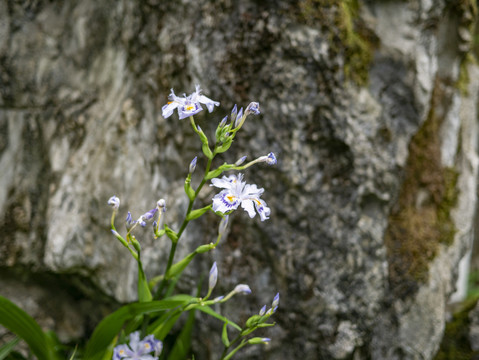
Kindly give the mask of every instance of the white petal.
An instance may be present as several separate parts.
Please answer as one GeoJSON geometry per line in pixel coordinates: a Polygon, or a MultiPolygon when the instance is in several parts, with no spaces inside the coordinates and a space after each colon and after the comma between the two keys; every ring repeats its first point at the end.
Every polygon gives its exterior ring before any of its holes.
{"type": "Polygon", "coordinates": [[[247,212],[251,219],[252,218],[256,215],[256,213],[254,209],[253,201],[249,199],[246,199],[241,202],[241,207],[247,212]]]}
{"type": "Polygon", "coordinates": [[[213,111],[214,107],[214,106],[218,106],[221,104],[218,102],[214,101],[203,95],[199,95],[198,97],[198,101],[201,103],[205,104],[207,108],[210,113],[213,111]]]}
{"type": "Polygon", "coordinates": [[[165,118],[167,118],[172,115],[173,111],[179,106],[179,103],[175,101],[172,102],[163,106],[162,109],[162,116],[165,118]]]}
{"type": "Polygon", "coordinates": [[[235,175],[231,175],[228,177],[224,176],[220,179],[218,178],[214,178],[211,180],[212,184],[210,185],[220,188],[231,189],[235,186],[234,185],[236,178],[236,176],[235,175]]]}

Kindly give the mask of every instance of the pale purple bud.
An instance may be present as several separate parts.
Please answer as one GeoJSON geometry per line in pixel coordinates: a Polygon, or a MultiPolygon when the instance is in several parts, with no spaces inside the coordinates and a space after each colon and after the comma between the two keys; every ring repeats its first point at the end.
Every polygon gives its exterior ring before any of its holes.
{"type": "Polygon", "coordinates": [[[269,338],[262,338],[262,342],[266,344],[270,344],[268,343],[272,340],[269,338]]]}
{"type": "Polygon", "coordinates": [[[189,166],[189,173],[192,174],[195,170],[197,163],[197,157],[195,156],[193,160],[191,162],[189,166]]]}
{"type": "Polygon", "coordinates": [[[219,296],[217,297],[213,300],[215,303],[220,301],[224,299],[224,296],[219,296]]]}
{"type": "Polygon", "coordinates": [[[209,278],[209,291],[213,290],[216,285],[218,276],[218,271],[217,266],[215,261],[210,271],[209,278]]]}
{"type": "Polygon", "coordinates": [[[200,126],[198,124],[197,127],[198,132],[202,133],[203,132],[200,126]]]}
{"type": "Polygon", "coordinates": [[[263,316],[265,314],[266,310],[266,305],[265,305],[260,309],[259,314],[261,316],[263,316]]]}
{"type": "Polygon", "coordinates": [[[233,292],[236,293],[252,294],[250,293],[252,292],[249,286],[245,284],[239,284],[234,288],[233,292]]]}
{"type": "Polygon", "coordinates": [[[279,303],[280,297],[279,293],[277,293],[274,298],[272,304],[272,308],[274,309],[278,307],[279,303]]]}
{"type": "Polygon", "coordinates": [[[242,157],[235,162],[235,166],[239,166],[244,163],[247,157],[248,156],[244,156],[242,157]]]}
{"type": "Polygon", "coordinates": [[[231,113],[231,117],[232,121],[236,119],[237,111],[237,105],[235,104],[233,108],[231,113]]]}
{"type": "Polygon", "coordinates": [[[257,102],[251,102],[246,109],[245,114],[245,116],[247,116],[252,113],[255,115],[259,115],[260,113],[259,107],[259,103],[257,102]]]}
{"type": "Polygon", "coordinates": [[[116,211],[119,209],[120,203],[120,199],[118,197],[114,196],[112,196],[108,201],[108,205],[112,206],[113,210],[116,211]]]}
{"type": "Polygon", "coordinates": [[[243,108],[241,108],[236,117],[235,123],[234,126],[235,128],[238,127],[241,122],[241,120],[243,116],[243,108]]]}
{"type": "Polygon", "coordinates": [[[227,119],[229,117],[225,116],[222,120],[219,125],[220,128],[224,127],[226,125],[227,119]]]}

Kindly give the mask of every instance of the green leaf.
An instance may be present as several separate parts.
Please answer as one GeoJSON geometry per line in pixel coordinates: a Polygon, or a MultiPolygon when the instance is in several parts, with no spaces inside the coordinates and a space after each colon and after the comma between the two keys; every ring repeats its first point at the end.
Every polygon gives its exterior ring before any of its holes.
{"type": "Polygon", "coordinates": [[[222,153],[226,151],[231,147],[233,139],[231,136],[227,138],[225,142],[222,143],[222,145],[218,146],[215,151],[217,152],[215,153],[222,153]]]}
{"type": "Polygon", "coordinates": [[[148,280],[147,282],[146,276],[143,270],[142,263],[139,259],[138,262],[138,296],[139,302],[147,302],[152,300],[153,298],[148,285],[148,280]]]}
{"type": "Polygon", "coordinates": [[[228,338],[227,328],[228,324],[225,322],[223,326],[222,335],[222,341],[226,348],[230,346],[230,342],[228,338]]]}
{"type": "Polygon", "coordinates": [[[7,328],[21,338],[27,343],[31,350],[39,359],[52,360],[58,358],[50,341],[36,321],[24,311],[5,297],[0,296],[0,324],[7,328]]]}
{"type": "Polygon", "coordinates": [[[166,279],[170,279],[181,273],[188,265],[190,263],[197,253],[193,252],[189,254],[183,259],[171,266],[171,267],[168,271],[165,276],[166,279]]]}
{"type": "Polygon", "coordinates": [[[223,322],[228,324],[232,326],[239,331],[243,330],[241,328],[241,327],[232,321],[221,315],[216,312],[208,306],[197,306],[196,308],[201,311],[206,313],[222,321],[223,322]]]}
{"type": "Polygon", "coordinates": [[[167,235],[172,241],[174,243],[176,243],[178,240],[178,234],[167,226],[166,224],[165,226],[165,231],[167,235]]]}
{"type": "Polygon", "coordinates": [[[159,324],[156,328],[151,331],[149,331],[149,334],[153,334],[156,338],[162,341],[164,340],[164,339],[168,334],[178,319],[182,314],[181,310],[176,312],[172,312],[172,314],[168,313],[171,317],[166,317],[163,322],[159,323],[159,324]]]}
{"type": "Polygon", "coordinates": [[[209,179],[215,178],[222,174],[223,170],[224,169],[219,168],[214,170],[208,172],[208,173],[205,177],[206,180],[211,180],[209,179]]]}
{"type": "Polygon", "coordinates": [[[208,205],[208,206],[198,209],[191,211],[188,215],[186,219],[189,221],[199,218],[201,216],[212,208],[212,205],[208,205]]]}
{"type": "Polygon", "coordinates": [[[176,341],[173,348],[168,356],[168,360],[186,359],[191,347],[191,335],[194,322],[195,318],[195,311],[191,311],[189,315],[188,319],[176,341]]]}
{"type": "Polygon", "coordinates": [[[193,297],[186,295],[176,295],[163,300],[130,304],[122,307],[113,313],[104,318],[98,325],[94,331],[86,347],[84,358],[90,360],[101,360],[106,352],[108,347],[123,326],[125,322],[139,315],[165,310],[169,310],[188,303],[193,297]]]}
{"type": "Polygon", "coordinates": [[[204,143],[202,146],[202,150],[206,157],[211,160],[214,157],[212,152],[207,143],[204,143]]]}
{"type": "Polygon", "coordinates": [[[18,343],[20,339],[18,338],[16,338],[11,341],[7,343],[0,347],[0,360],[2,360],[6,358],[13,350],[18,343]]]}

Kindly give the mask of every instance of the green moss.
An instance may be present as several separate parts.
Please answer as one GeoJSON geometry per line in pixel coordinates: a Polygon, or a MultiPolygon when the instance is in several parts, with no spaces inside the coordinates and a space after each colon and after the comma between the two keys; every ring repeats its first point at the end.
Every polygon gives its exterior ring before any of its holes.
{"type": "Polygon", "coordinates": [[[451,218],[451,210],[456,205],[458,193],[457,184],[458,174],[455,169],[443,167],[441,163],[441,143],[439,133],[442,118],[436,114],[435,109],[446,101],[447,94],[441,94],[436,85],[430,113],[422,127],[412,139],[409,148],[409,157],[406,164],[403,183],[401,188],[397,207],[392,211],[389,217],[389,224],[385,237],[389,266],[389,279],[393,290],[399,296],[406,296],[408,292],[415,290],[418,283],[426,281],[428,277],[429,264],[437,254],[440,243],[448,245],[453,242],[456,231],[454,224],[451,218]]]}
{"type": "Polygon", "coordinates": [[[474,352],[471,348],[468,336],[470,320],[469,319],[469,312],[476,306],[478,298],[468,300],[462,307],[462,309],[454,314],[452,320],[446,324],[444,336],[439,350],[434,359],[435,360],[468,360],[473,359],[479,356],[479,352],[474,352]]]}
{"type": "Polygon", "coordinates": [[[311,26],[320,26],[329,36],[329,42],[333,53],[341,54],[344,59],[343,71],[346,78],[361,86],[367,85],[369,73],[369,67],[373,57],[373,52],[377,39],[373,34],[366,26],[359,16],[359,4],[358,0],[299,0],[299,17],[301,21],[311,26]]]}

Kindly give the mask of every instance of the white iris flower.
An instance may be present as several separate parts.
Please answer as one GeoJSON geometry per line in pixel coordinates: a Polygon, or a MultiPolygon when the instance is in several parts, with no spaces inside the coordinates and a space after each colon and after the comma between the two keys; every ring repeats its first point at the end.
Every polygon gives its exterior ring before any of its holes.
{"type": "Polygon", "coordinates": [[[213,186],[225,189],[213,197],[213,211],[224,213],[237,209],[239,205],[246,211],[251,218],[255,216],[257,211],[262,221],[268,219],[271,211],[264,200],[260,199],[260,197],[264,191],[264,188],[259,188],[254,184],[250,185],[242,181],[243,177],[242,173],[237,175],[230,175],[229,177],[223,176],[221,179],[217,178],[211,180],[213,186]]]}
{"type": "Polygon", "coordinates": [[[190,94],[189,96],[179,97],[175,95],[175,94],[172,88],[169,97],[169,102],[162,107],[162,115],[165,119],[172,115],[174,110],[177,109],[180,120],[185,118],[196,114],[203,110],[201,104],[205,105],[210,113],[212,112],[215,106],[219,106],[220,103],[212,100],[205,96],[201,94],[201,89],[199,85],[196,85],[196,89],[194,93],[190,94]]]}

